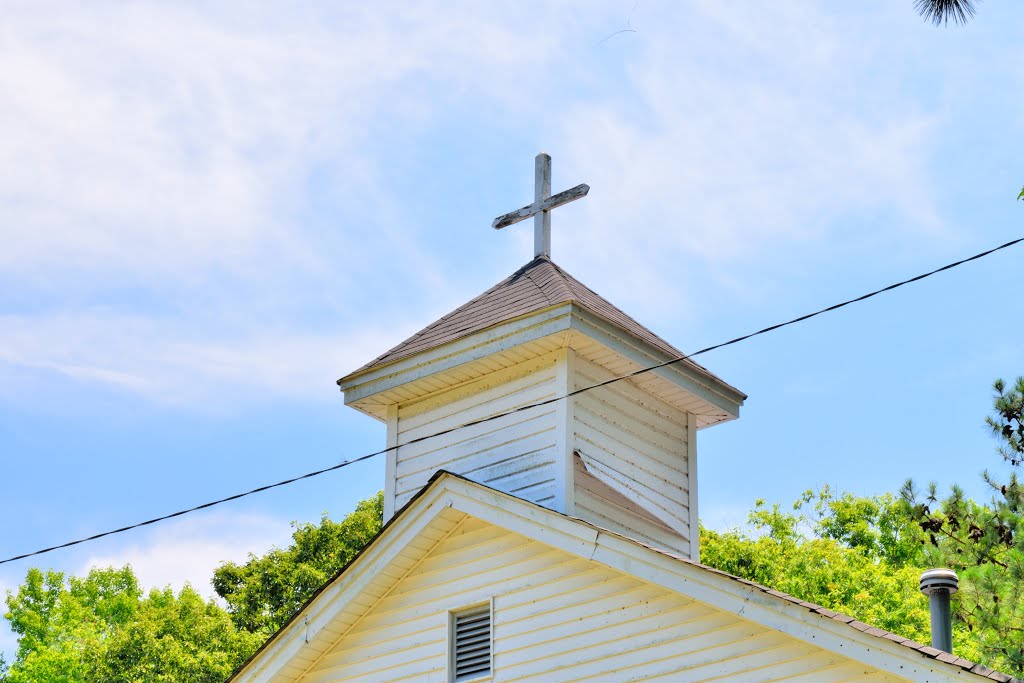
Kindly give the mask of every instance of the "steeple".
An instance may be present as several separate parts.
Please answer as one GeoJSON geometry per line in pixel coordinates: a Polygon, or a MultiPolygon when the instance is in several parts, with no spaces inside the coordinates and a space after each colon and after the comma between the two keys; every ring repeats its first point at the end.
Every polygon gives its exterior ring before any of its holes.
{"type": "Polygon", "coordinates": [[[745,395],[690,359],[630,378],[580,392],[610,379],[685,355],[540,254],[506,279],[337,382],[348,405],[387,423],[387,446],[384,517],[388,519],[441,469],[697,560],[697,430],[738,417],[745,395]]]}

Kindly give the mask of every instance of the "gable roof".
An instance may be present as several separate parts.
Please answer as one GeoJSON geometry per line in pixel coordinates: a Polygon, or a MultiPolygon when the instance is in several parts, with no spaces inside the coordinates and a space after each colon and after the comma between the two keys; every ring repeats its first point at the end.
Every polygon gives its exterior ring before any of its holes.
{"type": "Polygon", "coordinates": [[[642,543],[589,522],[557,512],[441,470],[401,509],[351,562],[315,593],[305,605],[230,676],[229,681],[291,681],[301,677],[304,666],[330,647],[333,630],[327,625],[347,608],[358,612],[360,602],[356,598],[365,590],[380,591],[382,586],[395,581],[386,569],[394,553],[417,546],[417,536],[435,522],[453,524],[454,514],[470,515],[629,574],[670,588],[695,599],[852,659],[912,680],[962,681],[964,672],[1001,683],[1023,683],[1011,676],[874,627],[828,609],[642,543]],[[288,661],[299,662],[289,674],[288,661]]]}
{"type": "MultiPolygon", "coordinates": [[[[686,355],[584,285],[545,256],[538,256],[511,275],[483,293],[423,329],[351,374],[352,375],[408,357],[459,339],[501,323],[559,304],[573,302],[589,310],[670,356],[676,357],[686,355]]],[[[714,378],[708,370],[689,359],[682,362],[714,378]]]]}

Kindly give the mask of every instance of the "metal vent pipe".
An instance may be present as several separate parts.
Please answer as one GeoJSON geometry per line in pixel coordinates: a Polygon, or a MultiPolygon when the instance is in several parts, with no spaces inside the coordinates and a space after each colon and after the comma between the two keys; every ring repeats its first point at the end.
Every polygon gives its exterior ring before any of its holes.
{"type": "Polygon", "coordinates": [[[930,607],[932,647],[952,654],[952,633],[950,597],[958,591],[958,578],[955,572],[949,569],[943,569],[939,568],[926,571],[920,577],[920,591],[929,597],[930,607]]]}

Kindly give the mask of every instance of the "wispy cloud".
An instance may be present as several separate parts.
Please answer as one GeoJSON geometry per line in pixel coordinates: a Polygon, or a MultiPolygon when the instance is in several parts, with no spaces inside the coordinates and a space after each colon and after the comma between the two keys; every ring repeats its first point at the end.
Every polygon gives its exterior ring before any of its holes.
{"type": "Polygon", "coordinates": [[[661,5],[639,15],[637,23],[648,17],[627,67],[630,92],[573,107],[566,119],[565,133],[576,173],[590,179],[595,189],[585,208],[586,237],[575,244],[592,261],[629,273],[621,278],[622,294],[644,308],[644,291],[669,291],[680,283],[676,264],[685,257],[709,265],[710,272],[700,271],[702,285],[735,286],[727,274],[743,264],[785,261],[793,247],[846,241],[843,219],[886,212],[898,219],[898,228],[887,231],[889,237],[913,235],[944,236],[949,231],[936,212],[929,169],[932,142],[940,116],[922,109],[882,57],[863,41],[864,32],[811,5],[759,5],[705,2],[674,9],[661,5]]]}
{"type": "Polygon", "coordinates": [[[272,330],[250,330],[231,336],[215,336],[181,329],[178,321],[94,313],[39,316],[0,316],[0,377],[1,393],[14,401],[25,387],[8,376],[26,368],[81,383],[93,383],[139,395],[158,403],[182,406],[197,402],[214,405],[227,399],[244,404],[248,397],[268,394],[274,397],[305,398],[337,394],[331,379],[355,368],[398,340],[394,330],[360,328],[358,334],[289,334],[272,330]]]}
{"type": "Polygon", "coordinates": [[[124,545],[111,554],[89,556],[76,574],[84,576],[91,568],[130,565],[144,588],[170,586],[178,590],[187,583],[209,597],[215,596],[210,583],[215,568],[225,561],[244,562],[250,553],[260,555],[273,546],[284,547],[290,541],[291,528],[288,523],[261,515],[232,514],[221,512],[191,517],[165,524],[146,536],[145,541],[124,545]]]}
{"type": "MultiPolygon", "coordinates": [[[[83,577],[92,568],[131,566],[144,590],[169,586],[178,591],[187,583],[207,597],[214,598],[215,594],[210,583],[214,570],[225,561],[244,562],[250,553],[258,555],[264,553],[273,546],[284,547],[288,545],[292,531],[291,525],[283,520],[265,515],[214,511],[167,522],[140,533],[128,542],[115,541],[115,549],[102,554],[91,554],[75,568],[64,573],[83,577]]],[[[0,622],[0,652],[4,652],[10,663],[17,648],[17,638],[6,619],[0,622]]],[[[6,569],[0,577],[0,598],[8,591],[15,592],[26,568],[6,569]]]]}
{"type": "Polygon", "coordinates": [[[440,263],[403,228],[409,221],[397,196],[380,181],[380,129],[423,127],[461,91],[481,91],[496,102],[514,100],[506,85],[541,67],[559,47],[554,38],[527,46],[516,40],[516,18],[498,22],[481,7],[418,6],[398,13],[361,6],[276,11],[144,2],[130,7],[114,3],[55,11],[25,4],[10,13],[0,29],[0,143],[0,306],[2,334],[0,372],[23,374],[26,369],[110,386],[158,400],[206,405],[226,387],[259,388],[276,395],[296,396],[366,361],[424,321],[402,324],[406,312],[391,306],[407,283],[378,278],[369,297],[366,287],[384,253],[390,268],[416,273],[417,285],[406,301],[445,290],[440,263]],[[328,193],[334,226],[309,218],[322,194],[328,193]]]}
{"type": "Polygon", "coordinates": [[[642,4],[630,19],[638,31],[604,43],[599,40],[624,22],[628,6],[552,3],[540,9],[438,1],[395,12],[364,5],[275,10],[183,4],[106,4],[54,12],[30,3],[11,13],[0,28],[0,129],[14,133],[0,136],[0,314],[0,373],[54,373],[161,400],[186,400],[200,408],[224,386],[255,387],[291,397],[368,359],[425,322],[451,286],[447,257],[409,225],[445,230],[446,216],[413,216],[400,189],[386,185],[387,163],[410,156],[403,144],[433,145],[432,125],[466,109],[459,121],[488,126],[495,137],[511,129],[561,154],[557,171],[590,183],[595,191],[576,208],[573,256],[579,274],[614,268],[619,276],[598,289],[642,318],[683,314],[699,300],[684,287],[748,288],[730,275],[740,264],[785,260],[789,248],[843,238],[843,217],[884,210],[902,217],[905,231],[940,235],[945,229],[930,200],[927,141],[940,121],[905,95],[863,37],[811,6],[764,7],[714,2],[642,4]],[[676,277],[682,261],[707,268],[691,279],[676,277]]]}
{"type": "MultiPolygon", "coordinates": [[[[304,268],[319,259],[312,235],[296,222],[309,178],[321,164],[346,169],[343,185],[351,200],[374,201],[378,164],[374,152],[374,128],[387,120],[417,126],[444,105],[444,95],[475,87],[506,98],[505,83],[547,61],[556,44],[540,50],[518,44],[512,25],[492,21],[471,8],[463,14],[427,6],[407,9],[403,15],[362,6],[279,14],[255,10],[244,14],[182,4],[137,4],[130,7],[114,3],[53,13],[37,5],[22,5],[0,27],[0,127],[9,132],[0,143],[0,205],[4,209],[2,268],[30,275],[53,265],[77,268],[108,280],[120,272],[136,279],[180,277],[210,268],[257,273],[283,260],[304,268]]],[[[381,247],[378,231],[353,232],[346,246],[355,261],[381,247]]]]}

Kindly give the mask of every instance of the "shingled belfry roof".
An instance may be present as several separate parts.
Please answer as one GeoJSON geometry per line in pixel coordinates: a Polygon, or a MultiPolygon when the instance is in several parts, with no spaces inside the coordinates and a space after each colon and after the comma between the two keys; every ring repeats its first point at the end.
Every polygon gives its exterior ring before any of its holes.
{"type": "MultiPolygon", "coordinates": [[[[353,374],[396,361],[459,339],[512,319],[563,303],[574,302],[612,323],[670,356],[676,357],[686,355],[652,332],[580,282],[545,256],[538,256],[507,278],[480,295],[446,315],[357,370],[353,374]]],[[[687,364],[705,374],[711,374],[696,362],[685,360],[687,364]]]]}

